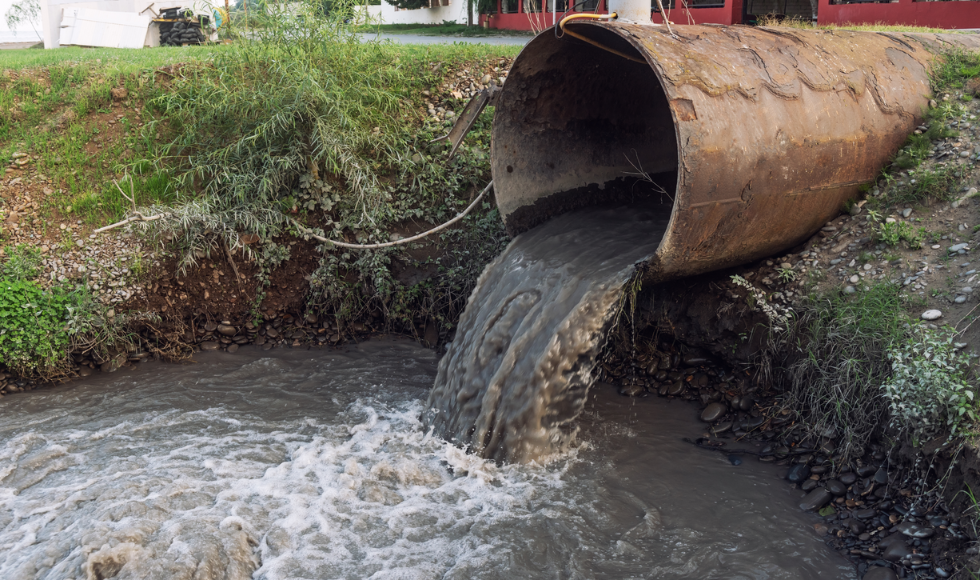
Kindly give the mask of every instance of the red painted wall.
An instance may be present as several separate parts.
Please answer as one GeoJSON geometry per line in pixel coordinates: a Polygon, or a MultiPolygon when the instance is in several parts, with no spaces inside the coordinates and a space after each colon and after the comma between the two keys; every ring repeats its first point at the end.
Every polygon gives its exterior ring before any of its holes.
{"type": "MultiPolygon", "coordinates": [[[[725,0],[725,6],[712,8],[690,8],[690,14],[695,24],[736,24],[741,22],[742,0],[725,0]]],[[[481,26],[489,17],[489,27],[498,29],[521,30],[534,30],[527,15],[522,13],[508,14],[500,14],[498,1],[498,14],[490,15],[481,15],[480,20],[481,26]]],[[[675,8],[668,11],[672,24],[689,24],[686,10],[682,8],[675,8]]],[[[542,20],[550,27],[552,22],[552,16],[550,12],[540,16],[534,15],[537,22],[542,20]]],[[[652,20],[656,23],[662,23],[663,19],[659,13],[652,13],[652,20]]],[[[597,13],[605,13],[605,2],[601,1],[597,13]]],[[[558,13],[555,19],[557,24],[566,13],[558,13]]],[[[523,1],[518,8],[523,10],[523,1]]]]}
{"type": "Polygon", "coordinates": [[[951,29],[980,28],[980,0],[934,2],[916,2],[912,0],[900,0],[896,3],[882,4],[873,3],[832,5],[829,0],[819,0],[818,24],[836,24],[875,23],[924,26],[951,29]]]}

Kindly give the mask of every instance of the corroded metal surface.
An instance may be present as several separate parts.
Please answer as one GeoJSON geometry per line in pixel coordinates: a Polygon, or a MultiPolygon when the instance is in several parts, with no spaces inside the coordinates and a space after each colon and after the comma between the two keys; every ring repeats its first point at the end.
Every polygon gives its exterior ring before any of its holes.
{"type": "Polygon", "coordinates": [[[676,26],[674,37],[661,27],[608,23],[575,24],[577,32],[611,48],[643,57],[647,64],[635,63],[576,40],[556,38],[550,31],[536,37],[517,58],[498,100],[493,129],[492,164],[498,205],[510,232],[518,233],[558,213],[607,199],[657,194],[632,176],[642,172],[656,177],[674,203],[670,225],[648,269],[652,280],[664,280],[709,271],[761,258],[800,243],[820,228],[884,166],[923,117],[930,96],[928,70],[937,48],[952,45],[980,51],[980,36],[829,31],[713,26],[676,26]]]}

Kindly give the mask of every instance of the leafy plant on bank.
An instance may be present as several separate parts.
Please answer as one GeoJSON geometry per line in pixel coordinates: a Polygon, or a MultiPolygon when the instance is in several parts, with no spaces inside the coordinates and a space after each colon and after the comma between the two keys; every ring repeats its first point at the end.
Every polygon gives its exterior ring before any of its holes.
{"type": "Polygon", "coordinates": [[[925,238],[926,231],[924,227],[916,228],[907,222],[881,222],[874,226],[877,240],[891,247],[897,246],[903,241],[909,249],[921,249],[923,243],[925,238]]]}
{"type": "Polygon", "coordinates": [[[0,364],[20,375],[49,378],[61,375],[68,369],[68,356],[73,337],[88,330],[92,318],[85,306],[89,303],[83,289],[54,286],[46,290],[34,281],[40,261],[39,252],[24,245],[7,249],[7,256],[0,268],[0,364]]]}
{"type": "Polygon", "coordinates": [[[974,388],[967,381],[969,356],[958,351],[954,343],[954,335],[950,329],[933,330],[922,326],[914,326],[907,339],[888,348],[887,357],[891,364],[892,373],[882,386],[885,398],[889,402],[890,426],[910,439],[915,447],[948,431],[951,437],[961,435],[965,425],[978,421],[974,388]]]}

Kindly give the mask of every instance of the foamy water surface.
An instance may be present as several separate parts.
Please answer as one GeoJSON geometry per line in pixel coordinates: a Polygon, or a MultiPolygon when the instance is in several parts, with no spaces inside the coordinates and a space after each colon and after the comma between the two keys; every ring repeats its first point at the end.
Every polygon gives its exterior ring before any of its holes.
{"type": "Polygon", "coordinates": [[[418,419],[435,374],[435,355],[405,340],[378,340],[340,351],[241,351],[234,355],[213,353],[190,365],[148,364],[70,385],[0,399],[0,579],[179,579],[678,578],[853,578],[853,569],[821,543],[809,527],[815,521],[792,506],[796,497],[769,467],[749,461],[735,469],[719,455],[701,452],[678,441],[697,431],[692,409],[649,399],[635,404],[614,395],[598,394],[583,417],[582,445],[548,465],[497,465],[474,457],[424,432],[418,419]]]}

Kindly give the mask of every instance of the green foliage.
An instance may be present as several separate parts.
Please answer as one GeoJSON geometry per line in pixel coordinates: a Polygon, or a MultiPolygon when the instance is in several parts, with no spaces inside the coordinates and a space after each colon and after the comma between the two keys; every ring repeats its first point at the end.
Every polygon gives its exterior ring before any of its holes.
{"type": "Polygon", "coordinates": [[[952,48],[941,53],[933,66],[932,75],[932,86],[935,94],[951,89],[962,88],[966,80],[980,76],[980,52],[972,52],[958,48],[952,48]]]}
{"type": "Polygon", "coordinates": [[[42,256],[40,251],[37,247],[21,244],[14,247],[9,247],[5,249],[6,259],[0,266],[0,277],[13,280],[30,280],[36,277],[38,273],[37,269],[40,265],[42,260],[42,256]]]}
{"type": "Polygon", "coordinates": [[[891,247],[897,246],[899,243],[904,241],[909,249],[921,249],[926,233],[925,227],[916,228],[907,222],[895,222],[891,223],[878,223],[876,230],[876,236],[878,241],[882,242],[891,247]]]}
{"type": "Polygon", "coordinates": [[[5,14],[5,19],[8,29],[15,30],[22,24],[27,23],[37,32],[37,25],[40,19],[41,8],[39,0],[21,0],[12,4],[5,14]]]}
{"type": "Polygon", "coordinates": [[[64,366],[72,335],[78,332],[74,316],[80,299],[75,293],[65,292],[58,288],[46,291],[32,281],[5,277],[0,279],[0,364],[22,375],[56,375],[64,366]]]}
{"type": "Polygon", "coordinates": [[[56,286],[46,290],[33,280],[37,276],[41,258],[40,252],[32,247],[22,245],[6,250],[7,259],[0,265],[0,365],[22,375],[36,375],[47,378],[59,375],[67,368],[67,356],[74,337],[90,329],[92,318],[90,314],[91,298],[81,289],[68,289],[56,286]]]}
{"type": "Polygon", "coordinates": [[[881,386],[892,373],[887,354],[893,346],[905,340],[907,319],[903,312],[899,287],[889,284],[877,284],[864,291],[848,295],[835,292],[811,297],[797,309],[797,315],[785,333],[778,335],[776,350],[794,353],[786,362],[785,375],[788,382],[789,407],[800,409],[805,424],[811,427],[814,438],[826,430],[836,432],[837,451],[842,454],[845,462],[864,453],[875,432],[876,425],[885,425],[889,406],[882,396],[881,386]]]}
{"type": "Polygon", "coordinates": [[[780,282],[784,283],[793,282],[796,278],[796,272],[791,268],[778,268],[777,271],[777,276],[780,282]]]}
{"type": "Polygon", "coordinates": [[[888,359],[891,363],[892,373],[882,386],[884,396],[889,403],[891,421],[890,426],[897,429],[917,447],[948,430],[951,436],[961,435],[964,425],[977,421],[977,408],[974,389],[967,381],[970,357],[956,350],[953,330],[946,328],[935,330],[916,325],[910,332],[909,339],[892,345],[888,350],[888,359]]]}

